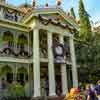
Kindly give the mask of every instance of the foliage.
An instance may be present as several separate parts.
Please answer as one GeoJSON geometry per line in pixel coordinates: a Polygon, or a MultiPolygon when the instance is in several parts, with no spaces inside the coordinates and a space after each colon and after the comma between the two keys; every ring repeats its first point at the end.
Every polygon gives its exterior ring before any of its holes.
{"type": "Polygon", "coordinates": [[[3,67],[0,69],[0,75],[6,75],[8,73],[12,73],[12,69],[7,65],[3,67]]]}
{"type": "Polygon", "coordinates": [[[91,34],[92,36],[91,31],[91,27],[89,19],[89,17],[86,13],[83,2],[83,0],[80,0],[79,3],[79,10],[80,24],[80,30],[79,37],[84,41],[89,41],[91,34]]]}
{"type": "MultiPolygon", "coordinates": [[[[89,43],[79,42],[77,42],[75,43],[76,47],[75,45],[76,49],[76,54],[78,66],[79,64],[81,69],[82,67],[83,72],[85,76],[86,74],[87,79],[90,79],[90,81],[97,81],[98,77],[100,77],[99,73],[97,76],[94,72],[95,72],[100,69],[99,68],[100,62],[99,64],[100,58],[100,39],[99,41],[100,34],[96,34],[95,32],[95,34],[92,38],[91,36],[91,41],[87,42],[89,43]],[[84,69],[85,67],[85,70],[83,70],[84,69]]],[[[82,71],[81,72],[82,74],[82,71]]]]}
{"type": "Polygon", "coordinates": [[[73,8],[70,9],[71,16],[75,19],[76,19],[75,13],[73,8]]]}
{"type": "Polygon", "coordinates": [[[11,32],[7,31],[5,33],[4,31],[3,40],[5,41],[9,41],[7,42],[11,41],[12,43],[13,39],[13,34],[11,32]]]}
{"type": "Polygon", "coordinates": [[[20,83],[13,82],[13,84],[11,84],[11,86],[9,90],[11,94],[11,96],[16,96],[14,97],[20,96],[24,96],[24,88],[21,84],[20,86],[20,83]]]}
{"type": "Polygon", "coordinates": [[[18,69],[18,73],[22,73],[27,75],[27,71],[26,68],[22,67],[18,69]]]}
{"type": "Polygon", "coordinates": [[[77,62],[79,66],[80,64],[79,72],[79,76],[83,76],[83,77],[79,79],[83,80],[90,81],[94,82],[92,81],[96,82],[99,76],[95,75],[94,74],[95,71],[99,68],[100,54],[99,55],[100,47],[100,42],[99,38],[100,34],[93,33],[91,30],[91,25],[89,19],[89,17],[85,9],[83,2],[83,0],[79,0],[79,9],[80,25],[80,32],[78,37],[76,37],[78,41],[75,42],[76,54],[77,62]],[[84,79],[85,78],[87,79],[84,79]]]}
{"type": "Polygon", "coordinates": [[[28,44],[28,41],[26,36],[22,34],[22,36],[21,34],[18,38],[17,44],[22,44],[20,45],[28,44]]]}

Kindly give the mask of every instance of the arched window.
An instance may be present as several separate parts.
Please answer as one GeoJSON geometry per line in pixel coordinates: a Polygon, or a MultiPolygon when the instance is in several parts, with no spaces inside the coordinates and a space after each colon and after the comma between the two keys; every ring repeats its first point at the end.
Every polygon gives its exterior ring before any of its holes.
{"type": "Polygon", "coordinates": [[[7,42],[8,46],[9,47],[13,46],[13,39],[14,41],[13,34],[9,31],[7,31],[3,33],[3,39],[2,37],[3,41],[7,42]]]}
{"type": "Polygon", "coordinates": [[[22,83],[23,86],[24,84],[24,83],[27,79],[28,81],[28,72],[26,68],[25,67],[21,67],[16,71],[18,72],[17,75],[17,80],[22,83]]]}
{"type": "Polygon", "coordinates": [[[7,81],[11,83],[13,80],[13,72],[11,67],[7,65],[6,65],[2,67],[1,70],[1,74],[6,77],[7,81]]]}
{"type": "Polygon", "coordinates": [[[29,44],[28,43],[28,40],[26,36],[24,34],[20,34],[22,35],[19,35],[17,42],[17,47],[23,50],[25,45],[29,44]]]}

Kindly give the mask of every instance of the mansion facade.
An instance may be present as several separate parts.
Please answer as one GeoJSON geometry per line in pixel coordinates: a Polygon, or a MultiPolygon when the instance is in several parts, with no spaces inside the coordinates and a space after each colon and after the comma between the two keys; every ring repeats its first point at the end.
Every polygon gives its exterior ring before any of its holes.
{"type": "Polygon", "coordinates": [[[34,7],[26,6],[26,5],[18,7],[14,7],[10,5],[4,3],[0,3],[0,79],[4,78],[7,82],[11,83],[14,81],[18,81],[25,85],[28,81],[29,82],[30,94],[35,97],[42,96],[46,95],[45,94],[45,90],[47,89],[48,91],[47,95],[52,96],[54,96],[60,93],[64,95],[66,94],[71,87],[78,87],[77,68],[75,55],[74,42],[74,34],[77,30],[77,24],[74,19],[68,16],[67,15],[60,7],[34,7]],[[45,85],[44,85],[45,80],[49,84],[45,85]]]}

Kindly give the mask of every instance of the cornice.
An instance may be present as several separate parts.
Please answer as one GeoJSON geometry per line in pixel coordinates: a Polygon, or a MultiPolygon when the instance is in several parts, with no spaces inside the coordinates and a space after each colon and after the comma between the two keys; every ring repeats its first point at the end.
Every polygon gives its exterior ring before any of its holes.
{"type": "Polygon", "coordinates": [[[3,27],[14,29],[19,30],[25,32],[29,32],[30,31],[30,27],[27,26],[23,24],[11,21],[4,19],[0,19],[0,26],[3,27]]]}
{"type": "Polygon", "coordinates": [[[5,8],[14,10],[25,15],[25,13],[20,10],[15,6],[14,6],[7,4],[0,3],[0,6],[5,8]]]}
{"type": "Polygon", "coordinates": [[[58,8],[54,7],[56,8],[42,8],[38,9],[40,8],[35,8],[32,10],[30,11],[32,12],[30,12],[25,16],[24,17],[21,21],[22,23],[26,23],[31,19],[32,19],[33,16],[36,16],[40,14],[58,14],[62,16],[64,18],[65,22],[69,23],[70,24],[76,28],[77,30],[78,28],[78,27],[77,23],[72,20],[73,19],[68,18],[66,14],[63,10],[64,9],[58,8]]]}

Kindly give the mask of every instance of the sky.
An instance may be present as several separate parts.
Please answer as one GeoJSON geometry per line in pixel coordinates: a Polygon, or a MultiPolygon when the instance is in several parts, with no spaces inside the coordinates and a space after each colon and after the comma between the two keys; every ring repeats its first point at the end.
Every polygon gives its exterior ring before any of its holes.
{"type": "MultiPolygon", "coordinates": [[[[91,16],[90,19],[91,20],[94,22],[100,21],[100,0],[83,0],[84,2],[85,8],[89,15],[91,16]]],[[[64,10],[64,11],[68,12],[71,7],[73,7],[75,11],[75,13],[77,16],[78,18],[78,4],[79,0],[61,0],[62,2],[62,6],[64,10]]],[[[32,0],[11,0],[7,0],[8,3],[16,5],[21,5],[19,4],[25,3],[25,1],[27,1],[27,3],[30,3],[31,5],[32,0]]],[[[36,0],[38,6],[39,5],[44,5],[45,1],[48,1],[50,6],[51,4],[52,6],[55,5],[55,1],[57,0],[36,0]]]]}

